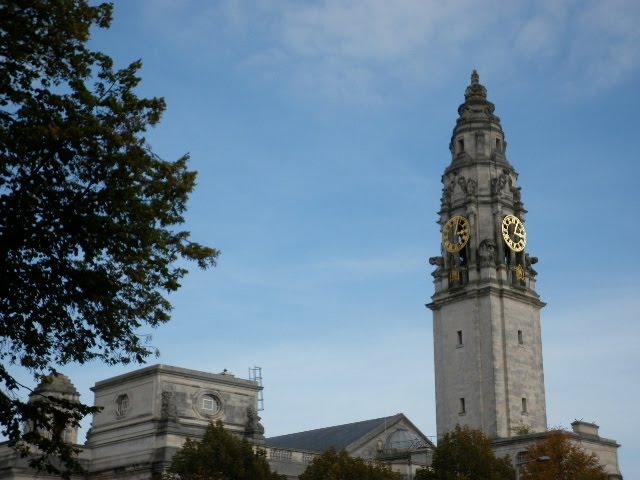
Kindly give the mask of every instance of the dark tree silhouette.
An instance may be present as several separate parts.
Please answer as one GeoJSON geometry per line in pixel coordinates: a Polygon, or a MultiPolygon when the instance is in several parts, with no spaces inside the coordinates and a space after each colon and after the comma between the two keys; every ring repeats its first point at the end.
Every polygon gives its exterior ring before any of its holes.
{"type": "Polygon", "coordinates": [[[338,452],[334,448],[330,448],[321,455],[315,458],[299,478],[301,480],[341,480],[345,479],[354,480],[399,480],[402,478],[400,474],[391,470],[388,466],[381,464],[373,464],[365,462],[363,459],[349,456],[345,451],[338,452]]]}
{"type": "Polygon", "coordinates": [[[528,458],[533,459],[548,457],[547,461],[541,462],[533,461],[521,466],[520,480],[607,480],[608,477],[595,454],[589,454],[583,449],[572,442],[569,435],[560,429],[548,432],[546,438],[536,443],[528,449],[528,458]]]}
{"type": "Polygon", "coordinates": [[[167,479],[197,480],[286,480],[286,476],[271,472],[264,450],[256,449],[247,441],[234,436],[223,428],[222,423],[218,422],[209,426],[201,440],[188,439],[182,448],[174,456],[166,475],[167,479]]]}
{"type": "Polygon", "coordinates": [[[134,91],[138,81],[139,60],[117,71],[108,55],[87,48],[91,26],[109,28],[113,8],[108,4],[92,6],[85,0],[28,1],[6,0],[0,3],[0,270],[2,277],[0,288],[0,426],[12,444],[26,450],[32,445],[32,465],[57,471],[47,457],[60,457],[67,468],[76,468],[72,447],[61,441],[66,424],[75,424],[92,409],[83,404],[49,400],[30,405],[22,400],[23,388],[16,379],[16,368],[23,368],[38,380],[63,365],[98,360],[111,364],[142,361],[154,351],[140,334],[140,326],[155,327],[169,320],[170,304],[165,295],[176,290],[187,271],[178,259],[194,260],[201,268],[214,264],[218,251],[192,242],[189,233],[179,229],[196,174],[187,168],[187,156],[168,162],[154,154],[144,138],[145,129],[158,123],[165,106],[163,98],[139,98],[134,91]],[[24,422],[34,426],[26,439],[20,429],[24,422]]]}
{"type": "Polygon", "coordinates": [[[513,480],[516,474],[508,458],[496,458],[492,450],[489,439],[479,430],[457,426],[454,430],[445,434],[435,449],[431,469],[418,470],[414,480],[513,480]]]}

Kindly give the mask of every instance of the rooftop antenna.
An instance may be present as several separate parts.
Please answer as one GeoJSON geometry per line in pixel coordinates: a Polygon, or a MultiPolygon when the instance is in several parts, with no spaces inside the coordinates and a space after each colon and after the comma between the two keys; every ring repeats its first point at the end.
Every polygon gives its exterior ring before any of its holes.
{"type": "Polygon", "coordinates": [[[257,400],[258,404],[257,409],[259,411],[264,411],[264,403],[262,385],[262,373],[261,375],[262,368],[257,366],[249,367],[249,379],[257,383],[261,387],[259,391],[257,400]]]}

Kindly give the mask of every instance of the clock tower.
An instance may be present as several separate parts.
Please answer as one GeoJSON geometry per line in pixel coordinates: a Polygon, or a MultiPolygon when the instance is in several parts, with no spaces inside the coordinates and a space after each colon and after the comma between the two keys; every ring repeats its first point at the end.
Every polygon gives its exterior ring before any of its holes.
{"type": "Polygon", "coordinates": [[[473,71],[450,142],[451,162],[442,175],[443,189],[439,218],[442,236],[441,255],[429,259],[436,268],[433,273],[435,292],[428,306],[433,312],[437,429],[439,439],[458,424],[482,430],[490,438],[506,438],[524,433],[545,431],[547,427],[539,310],[544,306],[535,289],[535,258],[527,253],[528,241],[525,225],[525,211],[517,181],[518,175],[507,159],[505,137],[499,118],[494,114],[495,106],[487,98],[487,91],[473,71]]]}

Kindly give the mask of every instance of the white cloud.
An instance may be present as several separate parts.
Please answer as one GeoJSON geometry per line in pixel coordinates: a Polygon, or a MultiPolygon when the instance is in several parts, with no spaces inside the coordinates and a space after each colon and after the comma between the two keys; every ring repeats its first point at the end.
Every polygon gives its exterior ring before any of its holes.
{"type": "Polygon", "coordinates": [[[442,77],[446,62],[474,35],[473,23],[484,21],[488,13],[485,9],[473,9],[473,2],[465,0],[445,2],[408,1],[396,3],[379,0],[364,2],[340,2],[331,0],[317,4],[283,10],[279,39],[282,46],[298,64],[292,79],[304,91],[316,91],[332,99],[382,104],[387,96],[385,91],[389,83],[396,88],[405,84],[422,83],[442,77]],[[464,14],[472,10],[474,15],[464,14]]]}
{"type": "Polygon", "coordinates": [[[296,263],[284,266],[276,266],[266,269],[262,266],[247,265],[243,266],[236,264],[228,273],[227,281],[241,289],[269,289],[292,298],[308,298],[313,305],[319,289],[325,291],[334,289],[341,290],[341,285],[350,284],[354,289],[359,284],[376,278],[382,280],[424,271],[426,264],[422,250],[413,251],[407,250],[395,250],[372,256],[352,256],[324,258],[325,253],[309,252],[308,256],[296,263]]]}
{"type": "Polygon", "coordinates": [[[551,79],[563,92],[590,93],[618,84],[640,68],[638,19],[640,15],[640,3],[634,0],[590,1],[544,1],[532,3],[517,1],[493,5],[475,0],[426,1],[410,0],[391,2],[384,0],[322,0],[315,2],[250,2],[238,0],[212,4],[171,0],[156,0],[145,4],[146,20],[177,48],[202,58],[202,62],[214,62],[223,52],[230,53],[237,66],[257,75],[258,79],[289,87],[298,94],[320,99],[377,104],[385,102],[396,89],[444,82],[463,69],[510,76],[519,71],[535,71],[551,79]]]}
{"type": "Polygon", "coordinates": [[[551,18],[540,15],[526,21],[518,32],[516,42],[516,51],[523,54],[530,59],[540,58],[545,59],[555,53],[555,45],[558,40],[558,31],[559,25],[551,18]]]}
{"type": "Polygon", "coordinates": [[[633,19],[638,17],[639,9],[637,2],[619,0],[615,4],[600,2],[542,2],[528,7],[524,2],[514,2],[509,6],[492,9],[471,0],[443,2],[408,1],[392,3],[384,1],[342,2],[328,0],[312,4],[290,4],[277,14],[278,30],[272,39],[290,56],[293,71],[292,80],[307,91],[313,91],[332,98],[363,101],[368,97],[375,102],[384,100],[384,85],[390,82],[397,86],[441,80],[447,77],[446,69],[453,70],[457,65],[475,62],[473,66],[483,70],[514,71],[532,68],[557,78],[554,83],[582,90],[592,83],[597,89],[618,83],[637,69],[640,62],[637,46],[639,34],[633,19]],[[585,84],[573,80],[583,77],[585,84]]]}
{"type": "Polygon", "coordinates": [[[456,2],[444,2],[437,4],[426,2],[403,2],[399,4],[378,0],[363,2],[340,2],[331,0],[320,4],[285,11],[283,22],[284,27],[283,38],[286,44],[293,50],[305,56],[321,56],[349,58],[359,61],[371,60],[376,62],[385,61],[395,61],[399,58],[415,54],[416,49],[427,46],[439,22],[444,21],[455,9],[456,2]]]}
{"type": "Polygon", "coordinates": [[[574,68],[580,73],[584,73],[584,78],[579,79],[595,89],[604,88],[617,84],[628,75],[637,70],[640,63],[640,51],[638,47],[640,40],[640,30],[637,25],[640,18],[640,5],[637,1],[619,0],[608,2],[595,2],[581,12],[576,20],[579,29],[578,33],[580,41],[576,43],[574,68]]]}

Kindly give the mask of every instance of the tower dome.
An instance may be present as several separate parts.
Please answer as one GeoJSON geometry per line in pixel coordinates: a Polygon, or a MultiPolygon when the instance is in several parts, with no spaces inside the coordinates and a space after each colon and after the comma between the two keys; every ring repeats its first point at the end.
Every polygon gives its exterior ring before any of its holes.
{"type": "Polygon", "coordinates": [[[387,437],[384,447],[385,451],[396,450],[407,450],[416,445],[419,441],[418,437],[413,433],[404,428],[398,428],[387,437]]]}
{"type": "MultiPolygon", "coordinates": [[[[42,377],[42,380],[29,396],[29,403],[33,404],[39,402],[55,402],[56,399],[77,403],[80,399],[80,394],[67,376],[57,372],[42,377]]],[[[78,427],[73,425],[68,425],[63,433],[63,438],[66,443],[77,444],[78,434],[78,427]]],[[[32,429],[34,425],[26,425],[27,432],[32,429]]],[[[46,431],[42,435],[49,435],[46,431]]],[[[65,407],[58,407],[59,409],[65,407]]]]}
{"type": "Polygon", "coordinates": [[[71,381],[66,375],[59,373],[53,373],[43,377],[41,381],[31,394],[30,399],[36,396],[46,396],[51,395],[57,398],[63,398],[71,400],[79,400],[79,393],[71,381]]]}
{"type": "Polygon", "coordinates": [[[511,168],[505,156],[506,148],[506,143],[499,116],[494,115],[495,105],[487,99],[487,90],[480,82],[478,73],[475,69],[471,76],[471,82],[464,92],[465,101],[458,108],[459,116],[453,131],[449,147],[452,154],[452,163],[448,170],[462,166],[471,162],[484,161],[490,161],[511,168]]]}

